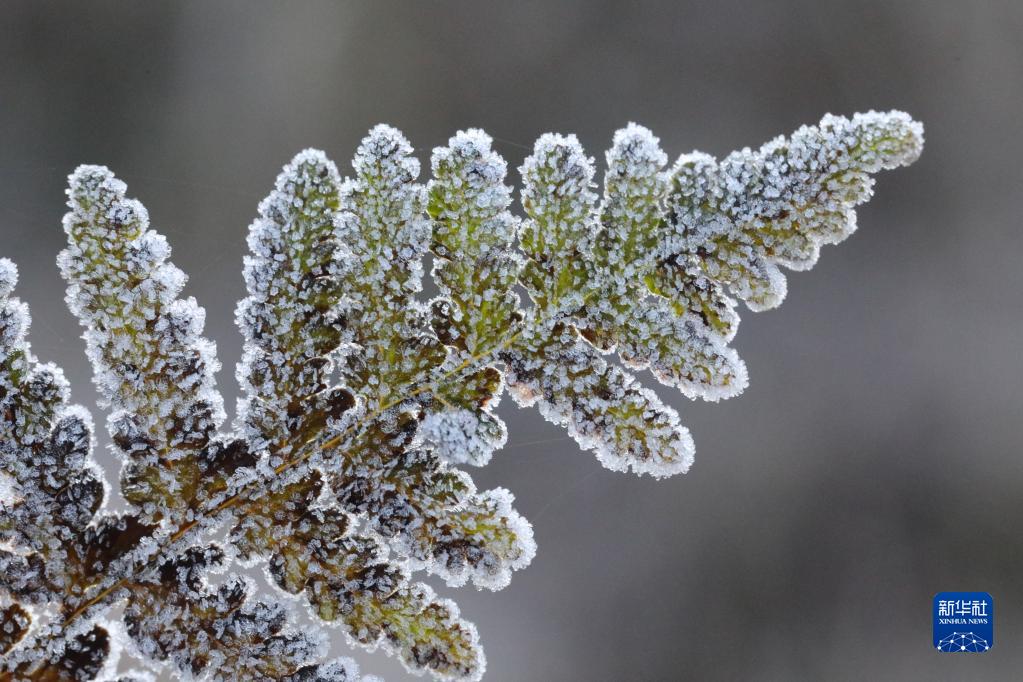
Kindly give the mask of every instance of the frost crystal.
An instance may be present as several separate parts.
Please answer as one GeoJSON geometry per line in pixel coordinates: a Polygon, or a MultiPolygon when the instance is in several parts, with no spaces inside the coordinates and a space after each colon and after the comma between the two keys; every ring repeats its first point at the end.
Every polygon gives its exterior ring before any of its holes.
{"type": "MultiPolygon", "coordinates": [[[[693,462],[694,443],[675,412],[630,372],[643,370],[689,397],[715,400],[736,396],[747,384],[746,366],[729,345],[738,328],[737,299],[756,311],[780,304],[787,284],[780,268],[808,269],[824,244],[838,243],[856,228],[854,208],[871,194],[873,173],[913,162],[922,149],[922,127],[903,113],[867,113],[848,118],[827,115],[820,124],[720,160],[692,152],[671,165],[653,133],[634,123],[615,133],[599,195],[593,162],[574,136],[543,134],[521,166],[523,218],[514,216],[506,164],[482,130],[461,131],[433,152],[426,183],[409,142],[391,126],[378,126],[361,142],[348,180],[322,152],[306,149],[285,166],[249,229],[244,274],[247,292],[235,315],[246,344],[236,374],[242,390],[234,426],[225,432],[214,346],[202,336],[204,313],[192,298],[180,298],[186,276],[169,262],[170,246],[149,227],[146,210],[105,167],[81,166],[70,177],[67,249],[58,257],[72,311],[79,317],[114,445],[125,461],[119,486],[131,509],[120,516],[103,511],[107,485],[92,458],[93,434],[89,413],[68,403],[68,387],[59,368],[35,360],[27,341],[28,307],[12,297],[18,270],[0,258],[0,675],[4,680],[112,679],[123,645],[188,677],[296,682],[368,682],[348,658],[322,662],[328,638],[319,628],[295,626],[292,609],[303,603],[320,621],[338,626],[354,646],[377,648],[438,679],[480,679],[486,666],[476,629],[416,575],[436,574],[449,585],[501,590],[535,555],[533,532],[506,489],[478,490],[461,465],[485,465],[507,440],[507,428],[494,411],[506,387],[519,406],[535,406],[611,469],[663,477],[686,471],[693,462]],[[262,564],[277,594],[256,596],[251,582],[232,567],[262,564]],[[430,252],[438,297],[422,301],[423,260],[430,252]]],[[[122,681],[154,679],[150,670],[116,676],[122,681]]]]}

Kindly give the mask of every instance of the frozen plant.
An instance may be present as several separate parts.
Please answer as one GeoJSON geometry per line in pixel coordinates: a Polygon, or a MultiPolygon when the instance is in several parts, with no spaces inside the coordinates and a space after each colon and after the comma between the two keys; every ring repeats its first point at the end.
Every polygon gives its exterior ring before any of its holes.
{"type": "Polygon", "coordinates": [[[202,336],[204,310],[181,294],[187,277],[170,262],[167,240],[150,229],[146,210],[104,166],[81,166],[69,177],[66,250],[58,257],[70,308],[81,322],[112,445],[121,459],[120,489],[130,511],[118,514],[104,509],[108,486],[92,458],[93,424],[85,408],[68,404],[68,388],[59,368],[36,361],[26,340],[29,310],[11,295],[18,277],[11,261],[0,262],[0,678],[9,680],[116,679],[118,651],[198,679],[354,682],[360,675],[349,658],[324,662],[329,637],[295,620],[300,607],[341,630],[353,646],[382,649],[410,668],[443,679],[480,679],[486,665],[475,627],[415,576],[432,573],[450,585],[501,590],[536,552],[531,527],[513,508],[509,490],[478,490],[463,467],[484,465],[506,441],[506,428],[494,410],[506,386],[519,406],[534,405],[610,468],[663,477],[687,471],[693,461],[693,441],[676,414],[628,370],[644,370],[691,398],[717,400],[740,394],[747,382],[746,366],[729,345],[739,323],[736,298],[757,312],[779,305],[787,288],[781,268],[809,269],[823,245],[840,242],[856,229],[854,207],[870,197],[873,173],[913,162],[922,150],[922,127],[905,114],[872,112],[847,118],[827,115],[819,125],[719,159],[694,152],[671,164],[650,131],[633,123],[614,134],[600,197],[595,190],[595,164],[573,136],[543,135],[521,167],[523,216],[514,215],[506,163],[479,129],[460,132],[431,154],[431,177],[424,185],[411,146],[395,128],[379,125],[361,142],[348,180],[320,151],[302,151],[284,168],[249,229],[244,275],[248,293],[236,310],[246,347],[235,374],[243,390],[230,426],[213,377],[219,367],[213,344],[202,336]],[[277,593],[259,596],[239,567],[262,565],[277,593]],[[439,297],[422,301],[423,259],[430,251],[439,297]]]}

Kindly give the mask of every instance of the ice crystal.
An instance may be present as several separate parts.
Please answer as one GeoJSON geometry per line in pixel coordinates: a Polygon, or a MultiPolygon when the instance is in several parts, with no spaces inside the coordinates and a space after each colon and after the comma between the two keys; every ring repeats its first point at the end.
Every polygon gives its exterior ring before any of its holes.
{"type": "Polygon", "coordinates": [[[415,576],[433,573],[451,585],[500,590],[536,553],[532,532],[506,489],[478,490],[462,465],[484,466],[506,441],[506,427],[494,411],[506,387],[519,406],[535,405],[609,468],[662,477],[686,471],[693,461],[693,441],[676,413],[630,372],[643,369],[688,397],[716,400],[740,394],[748,381],[745,365],[729,344],[738,329],[737,299],[756,311],[780,304],[787,284],[779,268],[808,269],[824,244],[838,243],[856,229],[854,207],[870,197],[873,172],[911,163],[922,148],[922,127],[904,114],[871,112],[848,118],[827,115],[818,125],[718,161],[698,152],[670,164],[653,133],[634,123],[617,132],[606,158],[602,196],[595,189],[596,164],[573,136],[543,134],[521,166],[523,217],[514,216],[506,162],[479,129],[460,132],[433,152],[427,181],[408,141],[394,128],[377,125],[362,142],[347,180],[322,152],[306,149],[285,166],[250,227],[244,273],[247,292],[235,315],[246,344],[236,374],[242,390],[233,427],[225,430],[214,345],[202,336],[204,312],[192,298],[180,298],[186,279],[142,207],[106,167],[81,166],[69,178],[66,250],[57,259],[68,286],[67,303],[81,322],[113,445],[124,460],[119,487],[130,508],[122,515],[105,511],[106,483],[92,458],[93,426],[86,409],[68,404],[68,387],[59,368],[36,361],[27,342],[28,308],[13,296],[18,270],[0,258],[0,680],[151,679],[149,671],[114,675],[120,650],[201,679],[353,682],[361,678],[351,659],[322,662],[329,639],[319,629],[295,625],[292,612],[302,601],[319,620],[339,627],[353,646],[384,649],[409,668],[442,679],[480,679],[486,666],[475,627],[415,576]],[[252,582],[234,568],[261,564],[279,594],[256,596],[252,582]],[[424,260],[432,252],[437,298],[421,300],[424,260]]]}

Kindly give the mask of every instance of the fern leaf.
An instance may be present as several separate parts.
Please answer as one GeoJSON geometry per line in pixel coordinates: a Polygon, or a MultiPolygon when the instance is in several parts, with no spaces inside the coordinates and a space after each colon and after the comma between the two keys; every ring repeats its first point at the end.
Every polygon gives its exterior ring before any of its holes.
{"type": "Polygon", "coordinates": [[[422,285],[422,259],[430,244],[430,226],[425,215],[426,189],[417,182],[419,163],[412,155],[412,147],[396,129],[382,125],[374,128],[361,144],[354,160],[355,178],[344,183],[341,191],[338,236],[349,248],[351,264],[345,286],[347,316],[358,351],[350,355],[341,373],[341,383],[365,399],[369,410],[382,408],[395,402],[409,386],[426,379],[430,371],[442,363],[446,354],[443,346],[427,328],[427,308],[414,298],[422,285]]]}
{"type": "Polygon", "coordinates": [[[508,385],[513,398],[522,406],[537,405],[542,415],[553,423],[567,428],[570,435],[585,449],[594,451],[599,461],[608,469],[662,477],[686,472],[693,461],[694,446],[688,430],[680,425],[678,414],[648,389],[641,387],[632,375],[605,361],[594,347],[582,338],[572,326],[560,325],[524,338],[519,347],[503,354],[509,368],[508,385]]]}
{"type": "Polygon", "coordinates": [[[471,579],[476,586],[499,590],[507,585],[513,571],[528,565],[535,552],[532,529],[511,506],[512,495],[503,489],[477,492],[468,475],[439,461],[432,452],[415,448],[416,421],[413,415],[403,412],[393,426],[382,424],[375,427],[358,445],[349,447],[334,487],[341,505],[353,513],[365,515],[373,529],[391,540],[397,552],[413,561],[413,566],[441,576],[452,586],[459,586],[471,579]]]}
{"type": "Polygon", "coordinates": [[[386,650],[400,658],[413,671],[429,670],[441,678],[476,678],[482,673],[483,661],[474,626],[460,619],[454,604],[436,598],[427,586],[410,582],[407,571],[388,557],[387,549],[371,536],[350,532],[351,520],[336,507],[311,504],[320,496],[322,483],[317,476],[285,486],[253,503],[231,532],[231,539],[245,559],[272,550],[269,573],[280,588],[292,594],[304,593],[321,619],[339,622],[354,641],[371,649],[382,644],[386,650]]]}
{"type": "Polygon", "coordinates": [[[673,187],[668,200],[671,239],[676,245],[678,266],[696,265],[696,272],[727,286],[754,311],[776,307],[786,295],[786,281],[778,266],[804,271],[816,263],[821,245],[839,243],[856,229],[855,206],[871,197],[873,182],[870,174],[912,163],[922,151],[922,127],[903,112],[870,112],[849,118],[827,115],[818,126],[800,128],[788,139],[779,137],[754,152],[747,149],[731,154],[719,163],[707,155],[696,153],[682,156],[673,170],[673,187]]]}
{"type": "MultiPolygon", "coordinates": [[[[737,298],[755,311],[777,306],[786,292],[781,268],[808,269],[823,245],[844,240],[855,228],[855,206],[870,197],[873,173],[913,162],[922,147],[922,128],[903,113],[869,113],[847,118],[827,116],[816,126],[719,160],[693,152],[671,166],[652,133],[633,123],[614,135],[599,203],[593,163],[573,136],[543,135],[521,167],[524,220],[512,215],[506,163],[479,129],[460,132],[432,153],[431,180],[422,185],[411,145],[396,129],[377,125],[362,142],[354,160],[354,177],[344,180],[322,152],[306,149],[286,165],[250,227],[244,273],[248,294],[236,311],[246,350],[236,372],[243,392],[233,430],[222,434],[223,410],[212,377],[218,366],[212,344],[201,336],[204,313],[192,299],[179,299],[186,277],[171,264],[165,239],[149,229],[146,211],[105,167],[81,166],[69,179],[68,247],[59,257],[71,308],[81,321],[113,442],[125,461],[120,488],[134,509],[123,515],[104,514],[105,484],[92,458],[92,425],[87,411],[68,404],[68,388],[58,367],[37,362],[27,344],[28,309],[12,297],[17,270],[0,258],[0,648],[4,680],[93,679],[116,666],[120,626],[102,619],[120,602],[128,635],[142,655],[203,679],[355,682],[358,668],[347,658],[321,663],[326,638],[317,627],[296,627],[285,602],[253,598],[251,583],[230,569],[263,561],[276,588],[303,597],[321,620],[338,625],[355,645],[386,650],[413,671],[444,679],[480,679],[486,663],[474,626],[414,575],[421,570],[448,583],[500,590],[536,553],[532,530],[503,488],[479,492],[460,464],[484,465],[506,440],[506,427],[493,411],[506,387],[520,406],[534,405],[610,468],[661,477],[687,471],[693,460],[693,441],[676,414],[627,370],[645,370],[689,397],[716,400],[738,394],[747,383],[746,367],[729,344],[738,330],[737,298]],[[432,251],[439,296],[427,304],[420,299],[426,251],[432,251]],[[524,287],[533,305],[518,300],[517,285],[524,287]]],[[[121,682],[148,677],[131,672],[121,682]]]]}
{"type": "Polygon", "coordinates": [[[648,368],[660,382],[677,387],[687,396],[714,399],[733,396],[746,388],[747,376],[745,365],[734,351],[726,346],[719,334],[693,317],[678,315],[661,299],[650,297],[645,281],[664,257],[665,239],[664,204],[669,184],[669,177],[663,170],[667,160],[656,139],[646,128],[631,124],[615,135],[614,144],[608,152],[604,199],[601,208],[601,228],[593,254],[600,266],[594,284],[597,289],[580,320],[583,335],[598,348],[608,350],[616,347],[623,362],[634,369],[648,368]]]}
{"type": "Polygon", "coordinates": [[[572,320],[580,324],[594,316],[592,299],[611,295],[608,305],[631,306],[632,282],[617,269],[634,270],[636,260],[645,257],[648,238],[632,233],[656,209],[662,190],[656,177],[661,160],[659,150],[640,148],[646,178],[636,179],[617,158],[635,143],[624,132],[615,139],[620,151],[609,153],[609,178],[615,178],[606,203],[618,206],[605,208],[603,228],[595,206],[596,196],[592,189],[593,165],[574,136],[544,135],[536,143],[533,154],[523,163],[523,204],[529,217],[520,236],[522,247],[530,258],[534,275],[524,283],[543,315],[514,347],[503,353],[509,368],[508,385],[513,398],[522,406],[537,404],[545,418],[566,428],[584,449],[592,449],[607,468],[664,476],[687,470],[693,458],[693,443],[688,431],[680,426],[678,415],[648,390],[641,388],[632,376],[602,359],[597,349],[580,336],[575,326],[557,320],[572,320]],[[625,207],[617,196],[632,191],[636,206],[625,207]],[[632,260],[627,264],[620,260],[627,252],[632,260]],[[622,251],[616,258],[611,254],[612,247],[622,251]],[[614,223],[620,217],[625,225],[614,223]]]}
{"type": "Polygon", "coordinates": [[[457,606],[451,601],[438,598],[430,587],[421,583],[410,583],[404,571],[387,561],[383,547],[367,536],[352,536],[316,566],[317,576],[308,583],[306,591],[317,614],[326,621],[341,619],[349,636],[360,645],[372,648],[379,646],[401,660],[410,671],[418,674],[425,671],[440,679],[479,680],[485,669],[485,660],[475,627],[460,617],[457,606]]]}
{"type": "Polygon", "coordinates": [[[144,597],[129,600],[125,609],[124,618],[128,631],[143,655],[154,660],[171,660],[179,670],[217,680],[280,680],[298,672],[311,660],[322,655],[327,643],[315,633],[301,632],[287,626],[287,610],[279,603],[249,599],[252,589],[251,582],[233,575],[214,589],[206,581],[207,572],[224,564],[224,551],[216,545],[190,548],[175,558],[162,563],[150,582],[139,584],[136,588],[144,591],[144,597]]]}
{"type": "MultiPolygon", "coordinates": [[[[10,481],[12,495],[0,499],[0,573],[0,588],[7,597],[64,615],[75,611],[87,590],[99,577],[91,560],[96,548],[92,522],[107,495],[100,470],[92,458],[92,428],[90,415],[81,407],[68,405],[68,386],[59,367],[37,362],[26,339],[30,321],[27,305],[12,297],[18,273],[11,261],[0,258],[0,416],[0,473],[10,481]]],[[[108,631],[97,625],[30,656],[27,649],[14,648],[25,639],[38,639],[51,625],[45,617],[33,634],[31,611],[14,600],[3,607],[0,616],[0,653],[5,655],[4,668],[28,679],[90,679],[102,668],[109,652],[108,631]]],[[[102,522],[116,522],[117,517],[105,517],[102,522]]]]}
{"type": "MultiPolygon", "coordinates": [[[[415,301],[427,239],[423,188],[413,182],[419,170],[407,142],[394,129],[378,127],[365,139],[355,160],[356,178],[339,184],[333,165],[319,152],[302,152],[283,172],[250,231],[251,256],[245,265],[249,296],[239,308],[238,319],[249,344],[238,373],[247,394],[241,413],[247,415],[249,450],[267,450],[277,471],[289,467],[281,451],[307,458],[317,453],[316,433],[337,434],[329,448],[339,454],[313,460],[329,472],[341,507],[321,502],[322,480],[316,468],[268,482],[270,489],[245,501],[230,539],[245,560],[266,557],[277,586],[291,593],[305,593],[322,619],[341,621],[354,640],[373,647],[382,641],[411,668],[432,670],[441,677],[473,677],[483,666],[472,626],[458,618],[453,606],[436,600],[425,586],[410,583],[403,563],[440,573],[459,585],[469,577],[494,588],[506,584],[511,570],[527,563],[532,554],[532,534],[510,507],[510,495],[501,491],[478,494],[464,474],[448,470],[429,452],[411,450],[409,439],[387,446],[388,438],[380,435],[389,419],[412,414],[397,407],[403,394],[389,394],[387,386],[423,383],[444,363],[448,352],[429,328],[424,306],[415,301]],[[385,508],[395,509],[398,498],[421,520],[416,533],[407,533],[385,508]],[[385,536],[396,555],[393,560],[375,538],[356,533],[352,513],[385,536]],[[338,417],[356,403],[365,423],[348,439],[338,417]],[[384,593],[367,593],[361,582],[369,575],[387,576],[384,593]],[[333,358],[341,359],[339,380],[351,387],[354,396],[328,383],[333,358]],[[309,397],[347,396],[334,413],[309,397]],[[321,329],[328,343],[310,346],[305,330],[310,328],[315,339],[321,329]],[[441,490],[447,481],[464,488],[464,494],[449,496],[441,490]],[[440,621],[465,637],[441,636],[440,621]],[[394,352],[407,354],[400,368],[394,352]],[[339,237],[351,248],[338,247],[339,237]]],[[[450,382],[434,392],[482,409],[501,385],[484,369],[485,379],[458,393],[450,382]]],[[[404,433],[413,438],[423,414],[416,412],[404,433]]]]}
{"type": "Polygon", "coordinates": [[[205,314],[192,298],[177,299],[187,277],[167,260],[171,251],[164,237],[148,229],[148,213],[139,202],[125,198],[125,185],[103,166],[80,166],[70,177],[69,208],[63,224],[70,243],[57,260],[68,285],[67,302],[86,330],[84,336],[94,368],[94,379],[106,406],[114,410],[109,419],[110,434],[127,461],[122,474],[122,492],[149,517],[178,516],[187,509],[199,485],[198,453],[207,445],[223,419],[222,399],[215,389],[213,374],[219,368],[213,344],[200,336],[205,314]]]}
{"type": "Polygon", "coordinates": [[[636,440],[609,436],[644,432],[614,421],[625,414],[641,422],[642,390],[628,391],[631,375],[597,364],[598,358],[573,338],[576,331],[599,352],[617,352],[625,366],[649,369],[660,382],[677,387],[688,397],[715,400],[740,394],[748,382],[746,366],[729,345],[739,321],[727,289],[755,311],[774,307],[785,295],[785,280],[778,266],[807,270],[816,260],[821,244],[841,242],[855,227],[854,206],[870,197],[871,173],[913,162],[922,147],[922,128],[905,114],[869,112],[850,119],[827,115],[818,127],[803,127],[788,140],[780,137],[756,152],[736,152],[720,163],[699,153],[683,156],[670,172],[655,136],[635,123],[618,132],[607,156],[604,197],[598,212],[593,207],[592,164],[572,137],[543,136],[523,166],[523,204],[531,220],[524,224],[520,240],[530,260],[523,278],[539,310],[555,310],[566,326],[553,328],[562,342],[546,342],[540,333],[507,353],[512,393],[522,405],[538,401],[547,418],[566,425],[579,441],[596,449],[605,465],[661,475],[685,471],[692,456],[689,437],[672,411],[655,402],[648,402],[664,428],[678,430],[667,460],[653,467],[650,451],[636,440]],[[616,393],[593,395],[594,387],[618,386],[616,393]],[[632,396],[628,410],[616,402],[625,392],[632,396]]]}
{"type": "Polygon", "coordinates": [[[237,321],[246,339],[246,352],[236,374],[246,397],[239,403],[239,420],[252,450],[273,452],[273,466],[278,466],[323,430],[327,418],[337,418],[354,404],[349,393],[340,389],[328,390],[328,379],[333,370],[333,357],[346,339],[345,322],[339,310],[342,291],[342,271],[349,259],[335,235],[333,221],[338,208],[340,180],[336,167],[319,151],[307,150],[297,155],[278,177],[274,192],[261,203],[258,219],[251,224],[248,241],[252,255],[245,258],[245,277],[249,295],[238,306],[237,321]]]}
{"type": "Polygon", "coordinates": [[[561,315],[578,310],[585,303],[585,293],[594,268],[591,252],[598,228],[594,204],[597,196],[592,190],[594,173],[593,160],[586,156],[575,135],[544,134],[538,139],[531,154],[519,169],[523,179],[521,198],[527,218],[522,224],[519,232],[520,247],[528,259],[522,275],[522,282],[536,305],[538,318],[555,322],[561,315]]]}
{"type": "MultiPolygon", "coordinates": [[[[491,149],[491,138],[480,130],[468,130],[451,137],[448,146],[434,149],[432,161],[433,178],[429,184],[429,211],[433,227],[433,250],[437,257],[433,275],[442,296],[432,302],[434,329],[440,340],[452,349],[448,364],[457,365],[488,354],[520,325],[519,297],[512,289],[518,278],[522,258],[512,249],[518,222],[508,209],[511,202],[511,187],[505,185],[507,162],[491,149]]],[[[482,465],[506,442],[507,429],[493,412],[503,388],[500,371],[494,365],[486,365],[463,383],[451,383],[433,393],[437,404],[431,406],[422,428],[423,437],[446,462],[482,465]]]]}

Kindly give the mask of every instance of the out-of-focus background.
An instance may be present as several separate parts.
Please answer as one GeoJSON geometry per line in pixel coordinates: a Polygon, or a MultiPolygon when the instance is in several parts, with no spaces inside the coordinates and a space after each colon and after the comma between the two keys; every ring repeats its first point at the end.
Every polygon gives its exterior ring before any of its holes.
{"type": "MultiPolygon", "coordinates": [[[[817,121],[826,112],[903,108],[926,124],[927,147],[917,165],[879,176],[875,199],[859,212],[860,231],[840,248],[827,248],[814,272],[792,274],[786,304],[769,314],[745,313],[736,344],[751,369],[751,386],[742,397],[719,404],[693,403],[657,387],[682,413],[697,442],[697,463],[687,476],[660,481],[609,472],[536,414],[503,402],[510,445],[474,477],[481,487],[507,486],[535,527],[540,554],[502,593],[442,589],[479,628],[489,659],[488,681],[1019,679],[1023,665],[1023,370],[1023,246],[1019,202],[1023,186],[1023,3],[952,0],[851,2],[430,2],[27,2],[0,5],[0,252],[21,266],[20,295],[32,305],[34,350],[66,368],[77,401],[94,404],[89,370],[53,259],[61,247],[64,177],[80,162],[108,164],[149,208],[154,227],[166,234],[202,305],[225,368],[218,377],[230,406],[237,392],[231,371],[241,352],[232,309],[243,293],[241,266],[246,228],[282,164],[304,146],[324,148],[344,169],[360,138],[377,121],[399,126],[423,158],[461,127],[484,127],[514,168],[543,131],[574,132],[599,160],[615,129],[634,119],[652,128],[672,157],[695,148],[720,155],[817,121]],[[931,597],[945,590],[988,590],[996,601],[995,648],[983,655],[946,656],[931,649],[931,597]]],[[[406,674],[382,654],[353,653],[366,670],[400,681],[406,674]]],[[[112,473],[117,464],[104,448],[98,455],[112,473]]]]}

